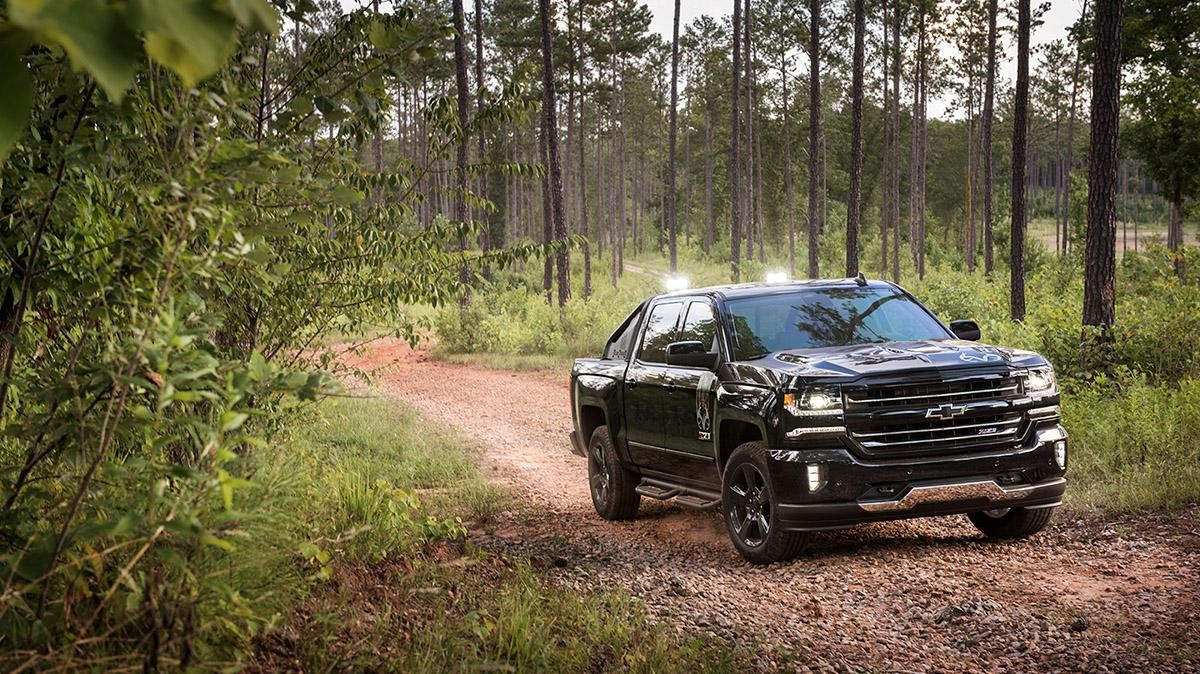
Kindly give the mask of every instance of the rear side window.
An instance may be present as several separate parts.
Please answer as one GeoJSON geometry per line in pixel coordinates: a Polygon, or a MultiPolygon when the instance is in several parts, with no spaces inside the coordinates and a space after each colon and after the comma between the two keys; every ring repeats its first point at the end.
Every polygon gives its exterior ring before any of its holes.
{"type": "Polygon", "coordinates": [[[682,306],[681,301],[656,305],[649,315],[639,356],[640,360],[650,363],[665,363],[666,346],[676,340],[676,326],[682,306]]]}
{"type": "Polygon", "coordinates": [[[693,301],[689,305],[683,327],[679,336],[679,341],[699,341],[711,352],[716,350],[717,322],[710,304],[706,301],[693,301]]]}
{"type": "Polygon", "coordinates": [[[642,307],[638,306],[625,320],[610,338],[603,355],[603,359],[616,360],[628,360],[632,350],[639,322],[642,312],[642,307]]]}

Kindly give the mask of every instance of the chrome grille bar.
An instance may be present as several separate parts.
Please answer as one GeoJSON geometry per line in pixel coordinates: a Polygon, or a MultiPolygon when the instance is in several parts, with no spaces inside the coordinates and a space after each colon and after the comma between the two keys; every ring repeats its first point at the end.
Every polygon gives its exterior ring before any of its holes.
{"type": "Polygon", "coordinates": [[[971,440],[977,441],[981,444],[989,443],[997,439],[1004,439],[1016,433],[1018,428],[1012,427],[987,435],[960,435],[941,438],[937,438],[907,441],[866,441],[862,443],[867,448],[887,447],[895,447],[909,445],[925,445],[949,442],[959,442],[971,440]]]}
{"type": "Polygon", "coordinates": [[[995,394],[1000,395],[1017,390],[1017,384],[989,389],[969,390],[935,394],[857,399],[847,396],[847,402],[853,404],[890,403],[914,400],[923,400],[939,398],[947,398],[995,394]]]}
{"type": "MultiPolygon", "coordinates": [[[[1006,426],[1018,424],[1021,420],[1018,418],[1007,420],[1003,420],[984,423],[936,427],[891,431],[864,433],[856,432],[852,434],[855,438],[878,437],[897,435],[905,435],[915,433],[930,433],[953,432],[963,429],[1006,426]]],[[[980,437],[978,436],[966,436],[969,437],[980,437]]]]}

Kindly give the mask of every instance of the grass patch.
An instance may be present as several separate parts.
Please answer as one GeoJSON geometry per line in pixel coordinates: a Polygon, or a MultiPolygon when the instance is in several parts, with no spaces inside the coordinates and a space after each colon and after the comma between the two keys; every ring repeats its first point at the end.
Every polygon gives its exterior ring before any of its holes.
{"type": "Polygon", "coordinates": [[[436,348],[430,353],[436,358],[446,362],[469,365],[494,370],[532,372],[539,372],[564,376],[572,367],[573,357],[565,355],[545,354],[519,354],[490,352],[474,353],[457,353],[436,348]]]}
{"type": "Polygon", "coordinates": [[[709,672],[736,671],[734,651],[699,637],[677,639],[662,625],[651,625],[643,609],[626,595],[613,592],[594,594],[566,590],[544,580],[528,564],[474,551],[432,553],[407,565],[384,564],[344,569],[306,605],[302,619],[280,630],[263,652],[277,651],[298,659],[306,671],[352,670],[422,672],[503,671],[530,672],[670,671],[709,672]]]}
{"type": "Polygon", "coordinates": [[[1186,378],[1177,385],[1151,385],[1135,374],[1126,374],[1115,380],[1102,378],[1063,396],[1064,424],[1070,433],[1070,452],[1068,478],[1073,481],[1068,491],[1069,504],[1081,507],[1120,511],[1132,511],[1182,507],[1200,502],[1200,407],[1200,380],[1186,378]]]}
{"type": "Polygon", "coordinates": [[[562,587],[544,579],[525,561],[476,550],[464,536],[465,526],[484,525],[515,505],[505,488],[487,482],[477,464],[478,447],[458,433],[432,423],[392,400],[351,398],[324,401],[298,433],[287,456],[264,462],[261,482],[277,504],[293,507],[287,539],[272,549],[299,551],[278,558],[262,581],[278,585],[277,603],[283,618],[277,628],[255,638],[255,667],[264,670],[300,667],[306,671],[353,670],[421,672],[470,671],[733,671],[734,653],[728,647],[697,638],[679,639],[661,626],[653,626],[639,604],[620,592],[589,593],[562,587]]]}

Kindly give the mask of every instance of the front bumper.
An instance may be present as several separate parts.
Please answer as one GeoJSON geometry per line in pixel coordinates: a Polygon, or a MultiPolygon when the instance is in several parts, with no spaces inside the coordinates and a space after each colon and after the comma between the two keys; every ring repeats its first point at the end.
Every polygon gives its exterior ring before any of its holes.
{"type": "Polygon", "coordinates": [[[1066,486],[1065,471],[1055,459],[1054,443],[1066,440],[1065,431],[1057,427],[1038,430],[1029,446],[992,454],[889,462],[865,462],[844,449],[773,452],[772,479],[780,501],[776,513],[777,521],[787,530],[800,531],[842,528],[865,522],[928,516],[960,514],[1001,507],[1041,508],[1060,505],[1066,486]],[[805,466],[814,463],[822,464],[826,484],[810,494],[805,483],[805,466]]]}

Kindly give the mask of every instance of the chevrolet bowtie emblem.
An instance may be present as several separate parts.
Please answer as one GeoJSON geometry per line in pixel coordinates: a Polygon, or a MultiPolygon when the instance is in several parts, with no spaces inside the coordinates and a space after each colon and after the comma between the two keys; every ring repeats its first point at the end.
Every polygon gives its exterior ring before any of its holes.
{"type": "Polygon", "coordinates": [[[948,420],[961,415],[965,413],[966,407],[946,403],[934,408],[929,408],[926,413],[925,418],[932,418],[944,420],[948,420]]]}

